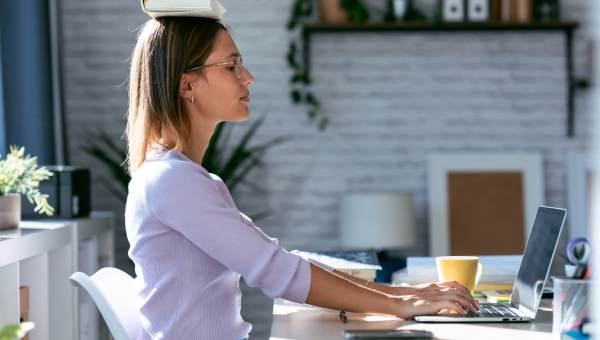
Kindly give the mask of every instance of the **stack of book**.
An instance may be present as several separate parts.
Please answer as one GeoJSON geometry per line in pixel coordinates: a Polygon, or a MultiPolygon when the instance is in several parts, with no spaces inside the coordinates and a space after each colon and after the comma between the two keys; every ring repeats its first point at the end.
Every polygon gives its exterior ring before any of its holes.
{"type": "Polygon", "coordinates": [[[220,19],[225,12],[225,9],[218,0],[141,0],[142,9],[153,18],[167,16],[185,16],[206,17],[220,19]]]}

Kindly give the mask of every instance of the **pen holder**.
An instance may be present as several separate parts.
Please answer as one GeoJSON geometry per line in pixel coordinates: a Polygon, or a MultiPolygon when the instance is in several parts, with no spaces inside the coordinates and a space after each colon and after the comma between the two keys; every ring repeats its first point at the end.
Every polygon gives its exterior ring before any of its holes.
{"type": "Polygon", "coordinates": [[[570,331],[579,329],[581,323],[584,318],[588,317],[589,311],[590,285],[590,280],[573,279],[553,277],[554,288],[553,307],[553,322],[552,333],[554,339],[560,339],[563,333],[570,331]]]}

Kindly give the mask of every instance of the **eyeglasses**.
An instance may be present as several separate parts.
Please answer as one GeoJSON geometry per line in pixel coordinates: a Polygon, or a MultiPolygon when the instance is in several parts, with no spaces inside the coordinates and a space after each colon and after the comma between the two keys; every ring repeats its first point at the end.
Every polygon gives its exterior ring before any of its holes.
{"type": "Polygon", "coordinates": [[[186,69],[184,72],[189,72],[211,67],[216,67],[225,66],[239,79],[241,79],[242,74],[243,60],[241,55],[236,55],[234,60],[224,62],[220,62],[203,65],[186,69]]]}

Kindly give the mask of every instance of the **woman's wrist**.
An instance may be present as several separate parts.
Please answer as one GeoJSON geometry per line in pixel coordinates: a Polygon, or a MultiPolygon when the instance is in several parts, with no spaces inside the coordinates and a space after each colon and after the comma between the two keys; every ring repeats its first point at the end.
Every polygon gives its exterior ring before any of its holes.
{"type": "Polygon", "coordinates": [[[379,292],[390,295],[402,295],[398,293],[397,287],[393,287],[388,285],[377,283],[373,281],[369,280],[365,280],[363,284],[363,287],[378,291],[379,292]]]}
{"type": "Polygon", "coordinates": [[[381,285],[381,291],[387,294],[399,296],[400,295],[411,295],[416,293],[416,288],[412,287],[407,287],[389,286],[381,285]]]}
{"type": "Polygon", "coordinates": [[[401,317],[406,308],[406,304],[404,300],[398,296],[388,295],[385,314],[401,317]]]}

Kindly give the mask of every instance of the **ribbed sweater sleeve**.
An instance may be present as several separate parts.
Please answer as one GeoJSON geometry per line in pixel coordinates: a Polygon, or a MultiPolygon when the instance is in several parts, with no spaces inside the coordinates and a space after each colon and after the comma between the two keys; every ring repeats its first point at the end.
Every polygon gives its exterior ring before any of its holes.
{"type": "Polygon", "coordinates": [[[250,286],[259,287],[268,297],[282,297],[291,301],[302,303],[306,301],[310,285],[310,266],[308,261],[279,247],[277,240],[269,237],[253,224],[251,220],[239,212],[223,193],[229,194],[224,184],[216,177],[211,177],[195,163],[182,161],[172,161],[148,164],[145,187],[147,203],[152,214],[164,224],[180,233],[198,247],[226,267],[240,274],[250,286]]]}

